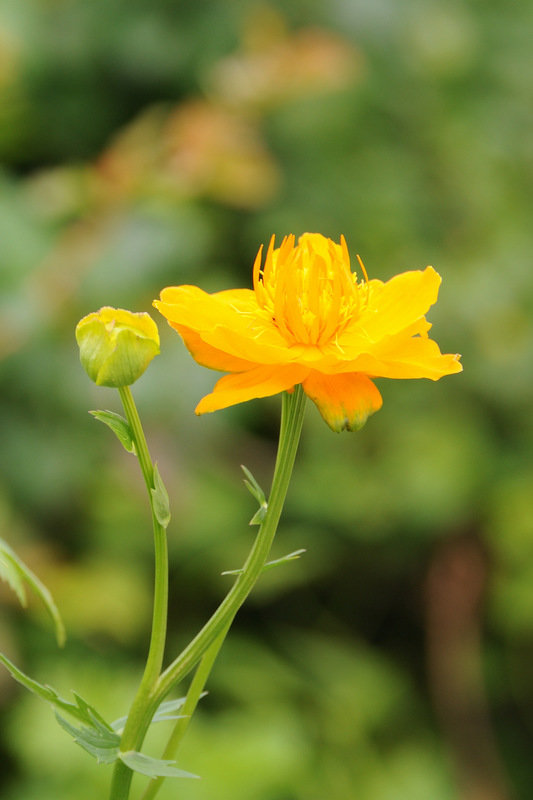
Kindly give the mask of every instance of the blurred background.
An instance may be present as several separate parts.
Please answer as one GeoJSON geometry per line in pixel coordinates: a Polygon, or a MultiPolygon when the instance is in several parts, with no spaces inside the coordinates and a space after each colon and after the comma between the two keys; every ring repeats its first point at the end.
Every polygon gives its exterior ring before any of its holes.
{"type": "MultiPolygon", "coordinates": [[[[25,671],[68,696],[74,688],[111,720],[125,713],[141,675],[151,611],[152,547],[150,521],[137,463],[87,411],[98,407],[119,410],[117,393],[93,386],[79,365],[73,330],[79,318],[105,304],[146,311],[165,284],[194,283],[209,291],[250,285],[252,262],[261,243],[290,232],[317,231],[336,239],[344,232],[352,255],[360,252],[370,277],[388,278],[399,271],[433,264],[444,277],[439,302],[429,315],[442,352],[462,352],[465,372],[439,381],[379,381],[385,406],[358,434],[333,435],[309,403],[302,444],[274,556],[306,547],[304,558],[267,573],[238,617],[180,754],[179,765],[203,780],[166,784],[161,799],[216,800],[529,800],[533,793],[533,481],[532,180],[533,176],[531,2],[451,0],[272,0],[268,2],[160,0],[0,0],[0,534],[50,587],[66,621],[69,642],[58,651],[48,618],[37,601],[25,613],[5,584],[0,587],[0,648],[25,671]]],[[[190,360],[178,337],[152,309],[162,334],[162,352],[134,388],[152,451],[172,497],[170,656],[176,653],[213,610],[231,581],[220,572],[240,566],[251,543],[254,502],[242,485],[241,462],[268,488],[275,452],[280,403],[278,396],[195,419],[192,410],[218,377],[190,360]]],[[[55,723],[52,711],[0,671],[0,794],[4,800],[89,800],[106,796],[111,768],[96,765],[55,723]]],[[[158,756],[168,731],[160,725],[147,750],[158,756]]]]}

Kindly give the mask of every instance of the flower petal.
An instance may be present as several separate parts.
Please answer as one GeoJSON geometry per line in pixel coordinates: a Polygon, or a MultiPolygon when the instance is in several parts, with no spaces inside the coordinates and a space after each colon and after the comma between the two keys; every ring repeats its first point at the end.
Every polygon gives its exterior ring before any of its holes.
{"type": "Polygon", "coordinates": [[[425,270],[409,271],[396,276],[385,283],[378,280],[371,280],[368,284],[369,297],[366,307],[355,322],[356,330],[362,330],[371,341],[378,341],[386,336],[394,335],[420,319],[436,301],[441,280],[440,275],[429,265],[425,270]]]}
{"type": "Polygon", "coordinates": [[[273,395],[292,388],[303,381],[307,376],[309,372],[307,368],[296,365],[272,365],[267,366],[258,366],[245,372],[225,376],[218,381],[214,388],[213,392],[202,399],[195,410],[196,415],[214,411],[252,399],[273,395]]]}
{"type": "Polygon", "coordinates": [[[257,366],[255,363],[233,356],[206,343],[198,333],[176,323],[170,322],[169,324],[179,333],[193,358],[201,365],[208,368],[225,372],[242,372],[257,366]]]}
{"type": "Polygon", "coordinates": [[[447,375],[461,372],[463,368],[459,361],[460,356],[456,354],[442,354],[436,342],[426,336],[404,337],[400,335],[383,341],[374,349],[375,357],[382,363],[379,372],[373,372],[373,375],[394,378],[427,378],[435,380],[447,375]]]}
{"type": "Polygon", "coordinates": [[[253,291],[244,289],[232,290],[209,294],[194,286],[168,287],[161,292],[161,301],[154,301],[154,305],[171,324],[175,323],[198,333],[205,342],[218,350],[226,352],[230,355],[256,363],[270,364],[279,363],[289,363],[295,360],[296,351],[291,351],[286,342],[268,315],[258,305],[253,291]]]}
{"type": "Polygon", "coordinates": [[[424,335],[412,337],[401,334],[396,336],[389,337],[378,343],[367,352],[362,354],[350,362],[345,362],[342,366],[342,372],[360,371],[375,377],[383,377],[399,379],[425,378],[437,380],[446,375],[462,372],[462,366],[459,362],[459,354],[442,354],[436,342],[424,335]]]}
{"type": "Polygon", "coordinates": [[[365,423],[368,417],[380,408],[382,404],[382,399],[378,390],[371,380],[365,375],[360,373],[343,373],[336,375],[325,375],[316,371],[312,371],[302,384],[305,392],[315,403],[323,418],[332,430],[339,432],[343,430],[355,431],[360,429],[365,423]]]}

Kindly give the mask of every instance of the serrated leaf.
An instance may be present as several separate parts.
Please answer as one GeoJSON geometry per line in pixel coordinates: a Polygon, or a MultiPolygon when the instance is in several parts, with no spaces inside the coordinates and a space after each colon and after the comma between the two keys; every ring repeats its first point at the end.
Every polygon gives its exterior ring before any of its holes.
{"type": "Polygon", "coordinates": [[[136,453],[133,435],[129,424],[127,420],[119,414],[108,410],[96,410],[88,412],[94,417],[108,426],[115,434],[127,452],[134,454],[136,453]]]}
{"type": "Polygon", "coordinates": [[[56,638],[59,646],[63,646],[66,639],[65,628],[56,605],[50,592],[30,568],[24,563],[4,540],[0,539],[0,575],[11,587],[17,595],[24,608],[27,602],[25,584],[29,586],[44,604],[53,621],[54,625],[56,638]]]}
{"type": "MultiPolygon", "coordinates": [[[[264,571],[284,563],[298,559],[302,554],[307,551],[304,549],[300,549],[290,553],[282,557],[265,563],[262,569],[264,571]]],[[[220,574],[224,575],[238,575],[243,573],[243,568],[238,569],[225,571],[220,574]]]]}
{"type": "Polygon", "coordinates": [[[119,756],[120,736],[105,726],[98,725],[94,727],[85,727],[77,728],[62,717],[56,711],[56,718],[61,727],[69,733],[73,738],[75,742],[96,759],[98,763],[110,764],[117,760],[119,756]]]}
{"type": "Polygon", "coordinates": [[[264,492],[253,475],[248,468],[241,464],[241,468],[246,476],[244,480],[244,484],[259,504],[259,508],[252,518],[249,523],[251,525],[261,524],[267,512],[268,506],[264,492]]]}
{"type": "MultiPolygon", "coordinates": [[[[155,723],[182,718],[183,716],[175,713],[184,705],[186,698],[182,697],[177,699],[163,702],[158,708],[153,717],[151,723],[155,723]]],[[[127,715],[112,722],[111,726],[114,731],[118,733],[121,733],[127,720],[127,715]]],[[[205,696],[204,692],[201,696],[205,696]]]]}
{"type": "Polygon", "coordinates": [[[98,712],[95,708],[88,703],[79,695],[73,691],[73,694],[75,698],[77,707],[86,720],[94,727],[100,730],[110,732],[114,732],[112,727],[98,712]]]}
{"type": "Polygon", "coordinates": [[[171,518],[168,493],[160,475],[157,465],[156,463],[153,470],[154,486],[151,490],[152,504],[155,516],[158,521],[163,528],[167,527],[171,518]]]}
{"type": "Polygon", "coordinates": [[[180,769],[173,765],[177,762],[167,760],[157,759],[135,751],[128,751],[119,754],[119,758],[132,770],[152,778],[161,777],[192,778],[200,778],[198,776],[180,769]]]}
{"type": "Polygon", "coordinates": [[[28,676],[15,666],[4,654],[0,653],[0,661],[8,670],[14,679],[30,691],[38,696],[42,699],[52,704],[55,708],[67,713],[79,721],[93,727],[97,728],[100,726],[105,727],[109,732],[114,733],[111,728],[103,719],[94,708],[84,701],[77,694],[75,704],[66,700],[59,695],[56,690],[49,686],[41,684],[28,676]]]}

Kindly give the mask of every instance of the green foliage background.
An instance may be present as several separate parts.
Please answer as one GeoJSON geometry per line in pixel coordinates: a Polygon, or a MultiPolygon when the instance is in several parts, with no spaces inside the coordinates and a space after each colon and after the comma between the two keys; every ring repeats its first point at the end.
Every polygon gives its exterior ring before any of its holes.
{"type": "MultiPolygon", "coordinates": [[[[147,311],[163,285],[193,282],[207,290],[250,285],[251,264],[260,243],[289,232],[318,231],[337,239],[344,232],[352,254],[360,253],[372,278],[433,264],[443,276],[441,297],[429,316],[442,351],[463,353],[464,373],[438,382],[379,382],[385,405],[359,434],[333,435],[310,406],[295,475],[274,556],[306,547],[304,558],[268,573],[238,618],[180,755],[180,767],[203,776],[201,781],[167,784],[160,797],[193,800],[474,800],[529,799],[533,789],[533,688],[530,665],[533,654],[532,266],[531,183],[533,176],[531,2],[444,0],[292,0],[288,2],[0,0],[0,533],[49,585],[66,620],[70,640],[60,653],[38,603],[23,613],[7,588],[1,587],[0,646],[24,670],[61,691],[77,690],[110,719],[124,714],[139,679],[149,626],[152,558],[149,516],[136,463],[86,410],[118,407],[114,391],[93,387],[79,365],[73,330],[79,318],[105,304],[147,311]]],[[[220,572],[240,566],[250,542],[253,503],[242,484],[242,462],[268,487],[275,450],[280,398],[257,401],[197,419],[192,408],[217,377],[192,362],[175,334],[159,319],[163,351],[134,388],[154,456],[172,496],[170,652],[174,653],[207,617],[228,585],[220,572]]],[[[0,672],[0,793],[5,800],[105,797],[111,769],[97,766],[55,724],[52,713],[0,672]]],[[[161,744],[154,737],[148,749],[158,756],[161,744]]]]}

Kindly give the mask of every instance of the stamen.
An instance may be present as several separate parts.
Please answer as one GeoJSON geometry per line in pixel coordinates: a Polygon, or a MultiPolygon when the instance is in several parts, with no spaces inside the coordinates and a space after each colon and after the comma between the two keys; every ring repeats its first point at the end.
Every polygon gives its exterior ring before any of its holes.
{"type": "Polygon", "coordinates": [[[359,254],[357,254],[356,257],[363,273],[365,281],[368,285],[369,280],[368,275],[363,262],[359,254]]]}
{"type": "Polygon", "coordinates": [[[257,254],[256,258],[254,262],[253,271],[253,281],[254,291],[257,293],[260,287],[259,287],[261,275],[261,269],[263,249],[263,245],[261,245],[257,254]]]}
{"type": "MultiPolygon", "coordinates": [[[[275,249],[273,236],[269,244],[264,266],[261,270],[262,248],[259,252],[254,263],[254,288],[259,304],[272,319],[277,328],[289,344],[301,344],[321,347],[332,340],[338,347],[338,336],[354,316],[358,314],[360,305],[359,288],[356,276],[351,272],[348,252],[345,240],[341,237],[340,245],[314,234],[304,234],[295,247],[295,235],[285,236],[279,248],[275,249]]],[[[368,277],[360,258],[358,258],[368,285],[368,277]]]]}

